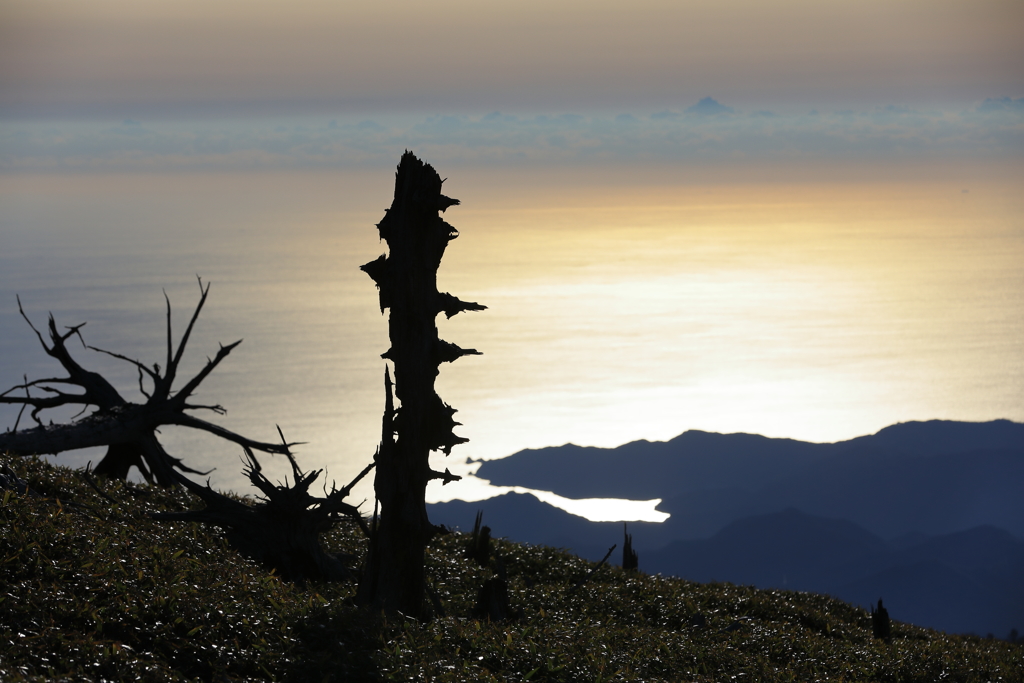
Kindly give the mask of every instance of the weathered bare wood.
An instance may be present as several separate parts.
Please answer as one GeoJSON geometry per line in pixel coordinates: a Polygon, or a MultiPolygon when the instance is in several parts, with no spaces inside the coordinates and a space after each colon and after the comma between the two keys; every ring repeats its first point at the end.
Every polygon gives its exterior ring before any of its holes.
{"type": "Polygon", "coordinates": [[[573,594],[581,587],[603,566],[604,566],[617,546],[617,544],[613,544],[599,563],[598,563],[583,577],[575,582],[569,590],[569,595],[573,594]]]}
{"type": "Polygon", "coordinates": [[[633,549],[632,542],[632,535],[628,533],[628,525],[624,522],[624,541],[622,563],[622,568],[627,571],[638,571],[639,564],[638,561],[638,553],[633,549]]]}
{"type": "Polygon", "coordinates": [[[465,556],[475,561],[479,566],[485,566],[489,563],[491,555],[491,549],[490,545],[491,539],[491,530],[489,526],[482,525],[482,511],[478,511],[475,520],[474,526],[469,543],[465,551],[465,556]]]}
{"type": "Polygon", "coordinates": [[[496,573],[483,583],[478,593],[476,603],[471,612],[471,616],[477,619],[486,619],[491,622],[516,621],[521,618],[522,612],[511,607],[509,596],[509,587],[505,565],[500,557],[495,556],[496,573]]]}
{"type": "Polygon", "coordinates": [[[447,470],[443,473],[432,470],[427,459],[433,449],[448,454],[452,447],[467,440],[453,434],[455,410],[438,397],[433,386],[441,362],[451,362],[464,355],[479,353],[438,339],[435,318],[443,310],[449,317],[463,310],[483,310],[479,304],[463,302],[436,289],[436,274],[446,247],[459,233],[437,213],[460,203],[441,194],[442,180],[433,168],[406,151],[397,169],[394,200],[378,227],[380,237],[388,243],[389,253],[361,267],[378,286],[380,310],[389,309],[390,349],[382,356],[394,364],[395,392],[402,406],[395,411],[388,372],[385,378],[386,401],[381,444],[376,457],[375,491],[380,513],[357,596],[359,601],[376,609],[418,617],[426,613],[424,559],[425,545],[435,531],[426,514],[425,493],[427,482],[438,478],[446,483],[458,478],[447,470]]]}
{"type": "Polygon", "coordinates": [[[0,394],[0,402],[31,408],[30,416],[37,426],[26,429],[16,429],[0,434],[0,450],[20,455],[56,453],[105,445],[108,451],[93,471],[98,474],[124,479],[135,466],[148,482],[168,486],[179,484],[174,469],[203,475],[165,452],[156,437],[156,430],[163,425],[177,425],[205,431],[253,450],[272,453],[286,453],[288,444],[265,443],[253,440],[195,417],[185,411],[207,410],[223,415],[224,407],[189,404],[188,400],[205,378],[240,344],[241,340],[220,348],[213,358],[179,390],[174,391],[173,386],[185,348],[209,293],[209,286],[199,279],[200,298],[177,348],[173,346],[171,304],[165,292],[167,328],[166,365],[162,373],[159,365],[150,367],[123,355],[86,345],[80,333],[84,323],[59,331],[52,315],[48,319],[49,345],[27,315],[18,299],[19,311],[36,335],[45,352],[60,363],[68,375],[23,382],[0,394]],[[72,356],[65,342],[76,336],[84,347],[129,363],[138,369],[140,391],[147,399],[141,403],[128,402],[101,374],[84,369],[72,356]],[[83,417],[64,424],[44,424],[40,417],[42,411],[66,405],[80,405],[83,411],[94,410],[83,417]],[[153,385],[151,391],[146,392],[145,379],[153,385]],[[33,389],[44,394],[33,396],[33,389]]]}
{"type": "Polygon", "coordinates": [[[355,571],[348,566],[355,558],[329,554],[323,550],[318,537],[346,516],[352,518],[368,536],[371,531],[356,507],[344,502],[354,485],[372,469],[373,464],[364,469],[351,483],[340,489],[334,488],[323,498],[312,496],[308,490],[323,470],[302,472],[282,436],[286,455],[292,467],[293,483],[273,484],[263,475],[260,465],[251,448],[243,447],[248,462],[245,473],[253,485],[263,493],[264,499],[253,506],[227,497],[213,490],[209,485],[202,486],[177,473],[172,473],[183,487],[198,497],[205,505],[204,509],[177,513],[154,513],[152,518],[163,521],[183,521],[210,524],[225,530],[227,539],[239,552],[273,570],[284,579],[295,582],[350,579],[355,577],[355,571]]]}
{"type": "Polygon", "coordinates": [[[892,636],[892,627],[890,617],[887,610],[884,606],[881,598],[878,599],[877,611],[872,604],[870,615],[871,613],[872,628],[874,637],[881,640],[890,641],[892,636]]]}

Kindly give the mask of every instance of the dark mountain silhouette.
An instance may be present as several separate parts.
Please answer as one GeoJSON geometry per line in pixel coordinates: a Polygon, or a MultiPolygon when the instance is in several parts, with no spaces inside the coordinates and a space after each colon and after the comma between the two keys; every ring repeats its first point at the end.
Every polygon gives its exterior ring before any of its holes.
{"type": "Polygon", "coordinates": [[[885,453],[861,454],[855,452],[815,466],[804,474],[764,488],[756,496],[760,509],[766,511],[784,505],[794,505],[809,513],[849,519],[886,538],[892,538],[916,531],[932,535],[947,533],[988,524],[1006,529],[1019,536],[1024,536],[1024,458],[1024,447],[1016,450],[990,450],[907,458],[885,453]]]}
{"type": "Polygon", "coordinates": [[[637,499],[662,498],[659,509],[673,515],[667,523],[674,538],[708,537],[736,519],[795,507],[811,514],[849,519],[886,539],[916,531],[934,535],[990,524],[1024,537],[1024,441],[1024,425],[1003,420],[988,423],[932,422],[898,424],[871,435],[833,444],[820,444],[742,434],[722,435],[691,430],[667,442],[636,441],[614,449],[586,448],[573,445],[522,451],[507,458],[482,462],[476,475],[497,485],[516,485],[553,492],[569,498],[611,497],[637,499]]]}
{"type": "Polygon", "coordinates": [[[978,450],[1001,449],[1019,449],[1024,447],[1024,425],[1007,420],[997,420],[986,422],[971,422],[932,420],[901,423],[884,428],[877,433],[831,444],[839,452],[853,451],[858,452],[869,448],[883,454],[897,454],[909,456],[948,454],[978,450]]]}
{"type": "Polygon", "coordinates": [[[896,550],[884,558],[872,558],[877,570],[842,582],[835,576],[826,591],[851,602],[865,604],[876,595],[886,595],[890,611],[897,610],[906,615],[905,620],[952,632],[993,633],[1002,637],[1024,620],[1024,549],[1024,543],[1002,530],[986,526],[931,538],[911,547],[896,550]]]}
{"type": "Polygon", "coordinates": [[[782,512],[739,520],[709,539],[673,542],[664,548],[643,554],[642,569],[705,582],[714,580],[761,587],[824,592],[865,607],[883,596],[894,619],[954,632],[996,633],[1003,636],[1024,621],[1024,543],[1002,530],[987,526],[931,538],[902,550],[848,521],[816,517],[791,509],[782,512]]]}
{"type": "MultiPolygon", "coordinates": [[[[517,485],[555,492],[566,497],[663,498],[658,508],[673,515],[663,524],[629,522],[642,571],[768,587],[825,592],[866,607],[883,597],[893,618],[949,631],[1004,634],[1024,623],[1024,495],[1024,425],[1002,420],[986,423],[932,421],[894,425],[872,435],[833,444],[817,444],[745,434],[726,435],[691,431],[667,442],[636,441],[612,450],[571,446],[522,451],[505,459],[483,462],[476,475],[499,485],[517,485]]],[[[432,521],[469,528],[478,509],[497,535],[528,543],[568,548],[588,559],[599,560],[611,544],[621,542],[621,523],[593,523],[544,503],[530,494],[510,494],[474,503],[457,501],[429,506],[432,521]]]]}
{"type": "Polygon", "coordinates": [[[987,524],[1003,528],[1018,536],[1024,536],[1024,481],[1024,449],[1018,450],[983,451],[907,459],[870,456],[858,459],[836,459],[810,466],[802,473],[753,489],[706,489],[665,496],[658,508],[673,515],[666,523],[676,538],[700,538],[710,536],[735,519],[795,507],[812,514],[848,519],[887,539],[912,533],[941,534],[987,524]]]}
{"type": "Polygon", "coordinates": [[[775,439],[749,434],[718,434],[692,430],[666,442],[635,441],[612,449],[568,445],[538,449],[526,449],[506,458],[483,461],[476,475],[498,485],[517,485],[540,490],[548,490],[570,498],[612,497],[636,499],[649,499],[687,491],[721,488],[752,488],[798,474],[822,457],[821,445],[787,439],[775,439]]]}
{"type": "Polygon", "coordinates": [[[1009,626],[1001,608],[1002,596],[964,575],[938,562],[924,560],[916,563],[894,565],[876,574],[833,589],[830,594],[856,604],[868,604],[873,599],[866,597],[883,595],[891,618],[954,633],[972,633],[979,635],[998,632],[1004,637],[1020,619],[1019,603],[1015,615],[1011,615],[1009,626]]]}
{"type": "Polygon", "coordinates": [[[659,550],[646,553],[644,566],[651,572],[677,575],[701,582],[720,581],[769,587],[810,590],[823,588],[820,579],[856,560],[885,552],[888,547],[884,541],[851,522],[810,516],[791,508],[781,512],[742,519],[730,524],[709,539],[676,541],[659,550]]]}

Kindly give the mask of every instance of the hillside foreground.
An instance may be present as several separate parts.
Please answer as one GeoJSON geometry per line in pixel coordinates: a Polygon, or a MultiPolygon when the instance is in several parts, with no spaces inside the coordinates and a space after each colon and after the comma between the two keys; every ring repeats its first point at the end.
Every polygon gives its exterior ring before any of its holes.
{"type": "MultiPolygon", "coordinates": [[[[874,639],[868,612],[826,596],[648,576],[590,562],[559,550],[497,541],[495,546],[507,568],[510,602],[519,619],[495,623],[470,617],[479,587],[495,572],[464,557],[467,536],[455,533],[438,536],[428,549],[429,581],[446,614],[427,622],[382,618],[353,606],[354,583],[291,585],[228,549],[219,531],[196,524],[151,521],[149,512],[198,508],[200,503],[186,493],[100,480],[95,491],[82,473],[31,459],[5,458],[6,463],[44,497],[0,491],[0,680],[287,681],[815,681],[1024,681],[1024,646],[990,639],[954,636],[895,622],[891,642],[874,639]]],[[[337,527],[323,537],[329,551],[363,556],[366,542],[354,525],[337,527]]]]}

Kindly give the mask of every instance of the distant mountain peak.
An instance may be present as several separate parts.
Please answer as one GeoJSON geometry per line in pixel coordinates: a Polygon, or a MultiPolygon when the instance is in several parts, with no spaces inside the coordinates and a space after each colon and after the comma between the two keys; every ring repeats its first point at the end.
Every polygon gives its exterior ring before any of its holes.
{"type": "Polygon", "coordinates": [[[704,116],[718,116],[731,114],[735,113],[734,109],[720,103],[711,97],[705,97],[696,104],[690,107],[685,110],[687,114],[694,114],[704,116]]]}

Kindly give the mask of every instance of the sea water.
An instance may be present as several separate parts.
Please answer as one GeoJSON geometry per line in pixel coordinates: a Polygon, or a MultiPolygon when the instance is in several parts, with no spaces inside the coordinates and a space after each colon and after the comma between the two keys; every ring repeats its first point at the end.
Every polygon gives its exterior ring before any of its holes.
{"type": "MultiPolygon", "coordinates": [[[[429,487],[429,500],[478,499],[501,491],[471,476],[474,461],[562,443],[611,447],[637,439],[665,440],[691,428],[832,442],[866,434],[896,422],[919,419],[1024,419],[1024,202],[1012,183],[927,182],[762,184],[580,182],[550,176],[542,183],[489,182],[481,173],[448,180],[445,192],[464,201],[444,216],[461,232],[442,261],[438,288],[489,308],[437,321],[441,338],[484,352],[442,367],[436,388],[457,410],[458,433],[471,439],[447,457],[433,456],[434,467],[468,475],[462,483],[429,487]]],[[[224,344],[245,339],[201,386],[194,402],[226,407],[226,416],[200,411],[197,415],[259,441],[277,441],[279,426],[305,469],[326,469],[325,479],[342,485],[371,461],[380,436],[387,329],[372,282],[357,268],[386,251],[374,228],[392,199],[390,173],[59,175],[0,178],[0,384],[6,389],[27,379],[63,376],[18,312],[17,294],[31,323],[43,333],[50,312],[60,328],[87,322],[80,332],[86,344],[164,366],[168,296],[176,344],[200,296],[199,277],[211,291],[185,355],[179,386],[224,344]]],[[[247,492],[238,446],[200,433],[169,426],[159,434],[168,451],[196,469],[210,469],[213,485],[247,492]]],[[[86,349],[73,337],[68,346],[84,366],[104,372],[129,400],[139,400],[137,371],[128,364],[86,349]]],[[[592,518],[660,519],[653,502],[572,502],[541,493],[553,503],[592,518]]],[[[54,460],[79,466],[103,456],[96,450],[57,456],[54,460]]],[[[279,456],[260,458],[276,480],[291,472],[279,456]]],[[[372,508],[371,476],[352,495],[372,508]]],[[[13,427],[19,411],[0,405],[0,426],[13,427]]]]}

